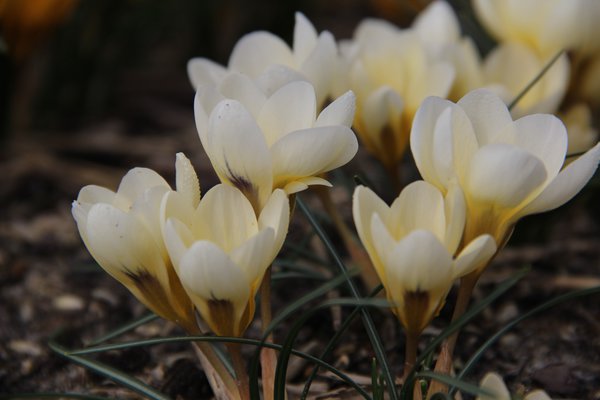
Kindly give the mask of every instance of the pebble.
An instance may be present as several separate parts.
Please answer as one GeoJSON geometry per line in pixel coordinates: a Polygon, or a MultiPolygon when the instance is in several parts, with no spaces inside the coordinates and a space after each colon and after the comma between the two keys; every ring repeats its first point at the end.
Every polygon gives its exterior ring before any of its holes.
{"type": "Polygon", "coordinates": [[[38,356],[42,354],[42,351],[39,345],[34,342],[25,340],[11,340],[8,345],[9,348],[16,353],[21,354],[32,356],[38,356]]]}
{"type": "Polygon", "coordinates": [[[85,303],[83,299],[77,296],[69,294],[65,294],[54,298],[53,303],[54,308],[60,311],[80,311],[84,309],[85,303]]]}

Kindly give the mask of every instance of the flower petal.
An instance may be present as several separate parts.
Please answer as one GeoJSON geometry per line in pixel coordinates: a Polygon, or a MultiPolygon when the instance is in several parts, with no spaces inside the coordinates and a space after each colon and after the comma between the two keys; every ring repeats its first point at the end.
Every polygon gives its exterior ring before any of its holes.
{"type": "Polygon", "coordinates": [[[320,34],[316,45],[308,56],[300,65],[300,69],[307,77],[314,86],[317,97],[317,103],[320,108],[329,95],[333,84],[333,77],[336,72],[335,70],[337,51],[335,39],[330,32],[325,31],[320,34]]]}
{"type": "Polygon", "coordinates": [[[178,192],[189,202],[192,207],[196,208],[200,201],[201,194],[199,181],[196,173],[189,159],[181,152],[176,154],[176,187],[178,192]]]}
{"type": "Polygon", "coordinates": [[[257,120],[259,125],[264,133],[267,144],[270,147],[279,139],[290,132],[302,129],[310,128],[314,123],[316,115],[316,100],[314,90],[310,83],[302,81],[296,81],[288,84],[276,91],[265,103],[261,111],[257,120]]]}
{"type": "Polygon", "coordinates": [[[528,152],[515,146],[504,144],[491,144],[483,147],[474,155],[471,164],[471,169],[465,189],[465,195],[479,202],[491,203],[501,208],[515,208],[544,183],[547,175],[542,161],[528,152]]]}
{"type": "Polygon", "coordinates": [[[215,170],[221,179],[230,183],[246,193],[258,193],[260,199],[266,199],[272,190],[272,176],[271,157],[262,132],[251,115],[242,104],[234,100],[225,100],[220,102],[210,116],[208,141],[206,151],[215,170]]]}
{"type": "Polygon", "coordinates": [[[512,124],[513,120],[507,107],[499,97],[487,89],[476,89],[466,95],[457,103],[465,112],[471,122],[480,147],[490,143],[505,142],[499,135],[504,129],[506,125],[512,124]]]}
{"type": "MultiPolygon", "coordinates": [[[[308,81],[308,79],[305,75],[294,69],[280,64],[275,64],[266,68],[264,72],[255,79],[256,84],[267,98],[272,96],[276,91],[292,82],[299,81],[308,81]]],[[[260,103],[262,108],[264,101],[260,103]]]]}
{"type": "Polygon", "coordinates": [[[462,239],[466,218],[466,204],[463,191],[458,184],[451,184],[444,199],[446,227],[445,238],[444,242],[450,254],[455,254],[456,251],[462,239]]]}
{"type": "Polygon", "coordinates": [[[187,68],[188,76],[194,89],[198,89],[201,85],[212,84],[216,85],[222,81],[227,74],[227,70],[222,66],[209,59],[203,58],[193,58],[188,61],[187,68]]]}
{"type": "Polygon", "coordinates": [[[562,170],[556,177],[541,193],[541,194],[522,210],[519,213],[519,217],[551,210],[564,204],[577,194],[593,176],[598,166],[600,159],[600,144],[598,144],[562,170]]]}
{"type": "Polygon", "coordinates": [[[255,79],[259,75],[270,65],[275,64],[280,64],[288,66],[294,66],[294,61],[293,56],[287,44],[280,38],[268,32],[260,31],[250,33],[242,37],[236,44],[231,54],[228,65],[230,69],[236,71],[244,73],[255,79]]]}
{"type": "Polygon", "coordinates": [[[293,49],[296,65],[300,65],[309,55],[316,45],[317,39],[317,31],[309,20],[300,12],[295,12],[295,21],[293,45],[293,49]]]}
{"type": "Polygon", "coordinates": [[[358,141],[350,128],[343,126],[327,126],[296,131],[288,134],[273,145],[271,149],[273,164],[274,186],[279,187],[283,183],[300,178],[316,175],[339,167],[349,162],[354,156],[358,149],[358,141]]]}
{"type": "MultiPolygon", "coordinates": [[[[482,395],[477,397],[477,400],[510,400],[511,396],[502,378],[498,374],[494,373],[488,373],[483,378],[480,383],[480,387],[485,390],[491,392],[493,396],[482,395]]],[[[484,4],[487,2],[478,2],[484,4]]]]}
{"type": "Polygon", "coordinates": [[[181,259],[189,247],[197,240],[202,238],[195,237],[190,230],[181,220],[174,218],[169,218],[165,223],[163,231],[163,238],[174,268],[178,273],[181,262],[181,259]]]}
{"type": "Polygon", "coordinates": [[[471,241],[460,253],[457,257],[454,263],[454,277],[457,278],[464,276],[473,271],[484,268],[496,252],[497,248],[495,241],[491,235],[484,234],[471,241]]]}
{"type": "Polygon", "coordinates": [[[356,97],[352,91],[349,91],[335,100],[324,109],[319,115],[314,125],[316,127],[335,125],[341,125],[351,127],[356,107],[356,97]]]}
{"type": "Polygon", "coordinates": [[[290,210],[289,199],[284,191],[280,189],[275,189],[273,193],[262,210],[258,219],[258,223],[259,229],[263,229],[268,226],[274,230],[273,259],[281,248],[287,234],[290,214],[290,210]]]}
{"type": "Polygon", "coordinates": [[[168,189],[171,189],[168,183],[156,172],[147,168],[141,168],[137,167],[130,170],[122,179],[118,189],[117,194],[133,202],[138,197],[142,195],[144,191],[155,186],[162,186],[168,189]]]}
{"type": "Polygon", "coordinates": [[[272,262],[276,254],[273,250],[274,242],[274,230],[271,228],[266,228],[261,231],[243,243],[231,252],[230,257],[233,262],[244,272],[250,285],[251,289],[257,290],[260,284],[266,270],[272,262]]]}
{"type": "Polygon", "coordinates": [[[245,75],[240,73],[230,73],[222,82],[219,87],[220,93],[227,98],[233,99],[239,101],[254,117],[256,119],[266,100],[266,96],[262,92],[255,82],[245,75]]]}

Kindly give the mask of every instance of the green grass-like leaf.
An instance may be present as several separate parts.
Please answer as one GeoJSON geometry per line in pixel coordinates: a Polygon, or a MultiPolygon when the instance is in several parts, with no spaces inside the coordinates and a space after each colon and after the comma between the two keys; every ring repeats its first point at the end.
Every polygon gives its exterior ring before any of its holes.
{"type": "Polygon", "coordinates": [[[89,345],[91,346],[99,344],[115,338],[136,328],[147,323],[159,318],[156,314],[148,314],[124,325],[98,338],[93,340],[89,345]]]}
{"type": "MultiPolygon", "coordinates": [[[[443,374],[436,373],[431,371],[424,371],[417,374],[415,378],[427,378],[436,380],[446,384],[447,385],[456,387],[461,390],[470,394],[477,395],[481,395],[492,396],[492,393],[485,390],[476,385],[466,382],[462,380],[457,377],[454,377],[443,374]]],[[[451,398],[453,396],[448,396],[451,398]]]]}
{"type": "Polygon", "coordinates": [[[61,356],[96,373],[116,382],[152,400],[169,400],[170,398],[136,378],[122,372],[112,367],[98,361],[89,359],[82,356],[73,354],[53,340],[50,340],[48,344],[52,350],[61,356]]]}
{"type": "MultiPolygon", "coordinates": [[[[394,381],[381,340],[368,310],[363,307],[360,312],[368,336],[388,387],[388,391],[392,400],[397,400],[397,394],[395,388],[394,381]]],[[[352,294],[355,299],[360,299],[360,295],[343,262],[326,234],[302,200],[297,196],[296,202],[298,206],[302,211],[330,253],[335,263],[345,277],[352,294]]]]}

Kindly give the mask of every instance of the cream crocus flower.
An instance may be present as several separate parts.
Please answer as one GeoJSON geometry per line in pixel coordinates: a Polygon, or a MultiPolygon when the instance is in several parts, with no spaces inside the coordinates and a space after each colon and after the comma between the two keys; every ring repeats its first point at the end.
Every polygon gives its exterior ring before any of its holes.
{"type": "Polygon", "coordinates": [[[219,184],[206,193],[196,208],[190,206],[179,193],[171,192],[166,196],[162,204],[163,212],[174,217],[167,218],[163,231],[165,242],[178,275],[186,291],[203,319],[215,334],[225,336],[242,336],[254,316],[255,308],[255,296],[260,286],[265,272],[281,248],[287,232],[290,211],[288,198],[283,190],[274,190],[257,218],[251,204],[238,189],[224,184],[219,184]]]}
{"type": "Polygon", "coordinates": [[[320,114],[316,115],[316,99],[313,87],[307,82],[297,81],[286,84],[268,97],[246,76],[234,73],[225,78],[219,86],[207,86],[197,92],[195,103],[196,124],[202,144],[215,170],[222,182],[236,186],[249,198],[255,210],[261,210],[274,189],[281,188],[289,194],[303,190],[312,184],[331,185],[318,175],[344,165],[354,157],[358,148],[357,140],[350,127],[353,116],[355,100],[352,92],[348,92],[328,105],[320,114]]]}
{"type": "MultiPolygon", "coordinates": [[[[485,58],[482,69],[483,77],[483,85],[493,91],[503,99],[506,104],[510,104],[536,77],[549,61],[551,57],[542,57],[528,47],[517,42],[507,42],[499,45],[485,58]]],[[[533,85],[511,110],[513,117],[517,118],[525,115],[537,113],[552,113],[556,112],[568,88],[570,76],[570,64],[566,54],[562,54],[538,82],[533,85]]]]}
{"type": "Polygon", "coordinates": [[[417,16],[412,26],[423,43],[429,54],[435,60],[448,62],[454,66],[455,76],[452,86],[448,94],[448,99],[457,100],[472,90],[483,86],[483,74],[480,56],[471,38],[467,36],[461,36],[460,24],[454,11],[447,1],[441,0],[434,1],[417,16]]]}
{"type": "Polygon", "coordinates": [[[410,126],[415,112],[422,100],[429,95],[446,96],[451,88],[454,77],[454,69],[450,63],[433,59],[415,31],[411,30],[401,30],[384,21],[367,19],[358,26],[354,36],[354,48],[352,52],[352,64],[349,69],[349,83],[357,98],[357,108],[354,125],[365,147],[389,169],[393,168],[402,157],[408,144],[410,126]]]}
{"type": "MultiPolygon", "coordinates": [[[[497,373],[487,373],[481,381],[480,384],[480,388],[483,389],[492,394],[491,396],[485,395],[478,396],[476,400],[511,400],[511,396],[502,378],[497,373]]],[[[536,390],[527,394],[522,400],[551,400],[547,393],[541,390],[536,390]]]]}
{"type": "Polygon", "coordinates": [[[169,193],[177,193],[182,202],[191,207],[197,206],[200,196],[200,190],[198,180],[190,162],[183,154],[179,153],[176,161],[177,191],[173,191],[167,182],[157,172],[144,168],[134,168],[124,176],[116,193],[106,188],[93,185],[82,188],[77,200],[73,202],[72,213],[83,241],[90,253],[102,268],[125,286],[144,304],[159,316],[177,323],[190,332],[197,332],[193,305],[184,290],[176,274],[163,241],[161,230],[162,218],[169,216],[161,212],[162,199],[169,193]]]}
{"type": "Polygon", "coordinates": [[[567,147],[567,132],[562,122],[554,116],[541,114],[529,115],[514,121],[502,100],[493,93],[483,88],[469,93],[456,104],[444,99],[432,97],[425,100],[416,115],[411,134],[411,148],[418,168],[423,178],[446,193],[456,181],[464,191],[467,207],[467,218],[463,242],[467,243],[484,233],[491,234],[500,247],[506,242],[515,223],[523,216],[553,209],[565,203],[578,193],[595,172],[600,158],[600,144],[596,146],[563,169],[567,147]]]}
{"type": "Polygon", "coordinates": [[[472,3],[477,16],[490,33],[500,42],[517,42],[529,47],[542,56],[549,57],[564,49],[571,49],[579,44],[583,36],[587,34],[588,24],[583,22],[587,7],[585,0],[473,0],[472,3]]]}
{"type": "Polygon", "coordinates": [[[270,94],[280,88],[283,84],[298,80],[305,80],[311,83],[315,88],[318,107],[322,106],[331,93],[331,83],[334,77],[337,52],[335,40],[331,33],[326,31],[319,34],[307,18],[298,11],[295,16],[295,23],[293,43],[292,49],[280,38],[268,32],[263,31],[253,32],[246,35],[239,40],[232,51],[227,69],[209,60],[202,58],[191,59],[188,65],[188,74],[195,89],[206,83],[219,83],[225,76],[228,71],[240,72],[254,79],[266,93],[270,94]]]}
{"type": "Polygon", "coordinates": [[[492,237],[486,234],[479,236],[469,243],[455,256],[462,236],[465,219],[465,205],[462,191],[456,185],[444,196],[435,186],[423,181],[417,181],[407,186],[389,208],[374,192],[363,186],[357,186],[353,198],[353,215],[358,234],[369,255],[385,289],[393,310],[409,334],[417,335],[425,328],[442,307],[446,296],[455,279],[485,265],[495,252],[497,248],[492,237]]]}

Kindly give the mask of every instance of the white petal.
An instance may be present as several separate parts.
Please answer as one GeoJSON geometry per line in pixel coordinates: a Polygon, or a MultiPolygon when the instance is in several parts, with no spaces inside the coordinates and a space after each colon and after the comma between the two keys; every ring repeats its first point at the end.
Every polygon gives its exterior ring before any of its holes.
{"type": "Polygon", "coordinates": [[[552,115],[547,115],[537,114],[524,117],[514,122],[516,132],[515,141],[516,145],[528,151],[540,159],[544,163],[549,180],[557,175],[563,165],[568,144],[568,136],[564,124],[556,117],[552,115]]]}
{"type": "Polygon", "coordinates": [[[486,89],[476,89],[465,96],[457,103],[465,112],[470,120],[477,139],[480,146],[490,143],[502,142],[498,135],[508,124],[512,124],[512,118],[505,103],[496,95],[492,92],[486,89]]]}
{"type": "Polygon", "coordinates": [[[89,203],[93,204],[101,202],[111,204],[113,201],[115,196],[115,192],[107,188],[95,185],[87,185],[81,189],[78,195],[77,202],[82,203],[89,203]]]}
{"type": "Polygon", "coordinates": [[[424,181],[416,181],[405,187],[391,206],[391,216],[389,221],[386,221],[390,230],[394,235],[396,240],[400,240],[404,236],[415,230],[422,229],[427,230],[436,235],[440,242],[444,242],[446,234],[445,217],[445,208],[443,196],[437,188],[431,184],[424,181]]]}
{"type": "Polygon", "coordinates": [[[444,242],[450,254],[455,254],[456,251],[461,241],[466,219],[466,204],[463,191],[458,184],[451,184],[444,199],[446,223],[446,233],[444,242]]]}
{"type": "Polygon", "coordinates": [[[245,75],[238,73],[230,73],[222,82],[219,88],[220,93],[227,98],[233,99],[239,101],[256,119],[260,111],[266,100],[266,96],[262,92],[255,82],[245,75]]]}
{"type": "Polygon", "coordinates": [[[314,125],[316,127],[334,125],[343,125],[349,127],[351,127],[356,107],[356,97],[352,91],[348,91],[330,104],[320,113],[314,125]]]}
{"type": "MultiPolygon", "coordinates": [[[[256,84],[267,97],[271,97],[275,92],[284,86],[292,82],[299,81],[308,81],[308,79],[305,75],[294,69],[280,64],[275,64],[266,68],[265,71],[256,78],[256,84]]],[[[261,109],[264,102],[264,100],[261,104],[261,109]]]]}
{"type": "Polygon", "coordinates": [[[600,160],[600,144],[597,145],[563,169],[551,183],[543,190],[541,194],[520,212],[518,216],[523,216],[551,210],[564,204],[577,194],[593,176],[600,160]]]}
{"type": "Polygon", "coordinates": [[[225,100],[218,104],[210,117],[209,126],[208,146],[206,150],[210,157],[212,165],[219,176],[242,190],[257,193],[265,198],[271,193],[272,185],[272,174],[271,159],[267,145],[260,129],[251,115],[240,103],[234,100],[225,100]]]}
{"type": "Polygon", "coordinates": [[[382,147],[380,135],[382,131],[386,126],[392,129],[396,128],[395,125],[399,124],[405,104],[403,99],[399,94],[389,87],[381,87],[369,95],[365,102],[363,111],[361,116],[367,131],[366,133],[372,136],[372,140],[378,143],[378,147],[382,147]]]}
{"type": "Polygon", "coordinates": [[[269,65],[276,64],[282,64],[288,66],[294,66],[294,60],[291,51],[286,43],[278,37],[268,32],[260,31],[247,34],[240,39],[236,44],[231,54],[228,65],[230,69],[247,74],[251,77],[255,78],[261,74],[269,65]]]}
{"type": "Polygon", "coordinates": [[[274,241],[273,250],[275,254],[280,250],[287,234],[290,214],[290,210],[289,199],[284,191],[280,189],[276,189],[272,194],[262,210],[258,219],[258,223],[259,229],[263,229],[268,226],[274,230],[274,241]]]}
{"type": "Polygon", "coordinates": [[[196,93],[194,100],[194,112],[196,128],[202,145],[206,152],[208,144],[208,126],[209,116],[218,103],[225,99],[217,89],[217,86],[213,85],[206,85],[201,87],[200,87],[196,93]]]}
{"type": "Polygon", "coordinates": [[[412,26],[427,45],[432,46],[440,45],[457,41],[460,36],[460,28],[457,17],[449,4],[444,1],[434,1],[417,16],[412,26]]]}
{"type": "Polygon", "coordinates": [[[309,55],[316,45],[317,39],[317,32],[309,20],[300,12],[295,12],[295,21],[293,47],[294,57],[296,61],[296,65],[300,65],[309,55]]]}
{"type": "MultiPolygon", "coordinates": [[[[494,373],[487,373],[484,377],[480,383],[481,388],[494,394],[493,396],[478,396],[476,400],[510,400],[511,398],[510,393],[506,387],[503,380],[498,374],[494,373]]],[[[484,1],[479,3],[485,3],[484,1]]]]}
{"type": "Polygon", "coordinates": [[[354,190],[352,203],[353,217],[357,232],[361,241],[372,259],[378,274],[382,274],[380,262],[375,249],[375,241],[371,232],[371,222],[373,214],[378,214],[382,220],[389,220],[390,210],[388,206],[370,189],[364,186],[359,185],[354,190]]]}
{"type": "Polygon", "coordinates": [[[505,144],[493,144],[482,147],[472,158],[470,173],[465,191],[466,196],[470,197],[479,202],[491,203],[503,208],[511,208],[516,207],[544,183],[547,175],[542,161],[528,152],[517,147],[505,144]]]}
{"type": "MultiPolygon", "coordinates": [[[[445,182],[443,182],[442,177],[438,176],[434,154],[434,140],[440,141],[443,139],[435,139],[437,121],[442,113],[454,105],[450,101],[436,97],[428,97],[423,102],[417,111],[413,120],[410,136],[410,147],[417,167],[423,179],[439,187],[444,187],[445,182]]],[[[445,132],[438,129],[438,134],[442,133],[451,134],[451,132],[445,132]]]]}
{"type": "Polygon", "coordinates": [[[545,392],[541,390],[536,390],[529,393],[525,396],[524,400],[552,400],[549,395],[545,392]]]}
{"type": "Polygon", "coordinates": [[[495,241],[491,235],[484,234],[471,241],[460,253],[457,257],[454,263],[454,273],[455,278],[461,277],[475,270],[483,268],[486,265],[496,252],[497,248],[495,241]]]}
{"type": "Polygon", "coordinates": [[[446,97],[451,89],[455,75],[455,71],[452,64],[445,62],[440,62],[428,66],[427,71],[422,71],[423,75],[409,81],[408,86],[406,100],[407,105],[410,110],[411,114],[415,111],[427,96],[435,96],[446,97]]]}
{"type": "Polygon", "coordinates": [[[370,220],[370,234],[372,238],[372,249],[367,249],[372,260],[376,271],[383,284],[386,285],[388,276],[386,271],[389,266],[388,262],[396,245],[396,241],[389,230],[386,224],[378,213],[372,213],[370,220]]]}
{"type": "Polygon", "coordinates": [[[188,61],[187,68],[188,76],[194,89],[198,89],[201,86],[207,84],[217,84],[227,75],[227,70],[222,66],[206,58],[193,58],[188,61]]]}
{"type": "Polygon", "coordinates": [[[417,292],[434,290],[451,286],[453,282],[452,269],[452,258],[444,246],[433,233],[423,230],[418,230],[411,233],[398,242],[385,262],[388,279],[388,285],[387,290],[402,292],[406,291],[417,292]]]}
{"type": "Polygon", "coordinates": [[[193,294],[192,299],[197,296],[205,301],[214,300],[227,300],[239,307],[243,307],[249,298],[249,282],[244,272],[217,246],[211,242],[200,241],[193,244],[189,250],[182,257],[179,270],[179,277],[186,290],[193,294]]]}
{"type": "Polygon", "coordinates": [[[195,208],[188,198],[184,197],[180,192],[170,191],[165,194],[161,200],[159,217],[161,229],[164,231],[166,221],[170,218],[174,218],[184,222],[190,227],[192,224],[192,218],[195,212],[195,208]]]}
{"type": "Polygon", "coordinates": [[[203,225],[210,231],[211,241],[219,245],[224,251],[228,252],[239,246],[249,238],[258,232],[258,225],[253,208],[245,196],[237,189],[225,184],[219,184],[209,190],[203,198],[198,208],[194,217],[194,223],[197,225],[203,225]]]}
{"type": "Polygon", "coordinates": [[[162,186],[170,190],[169,184],[156,172],[147,168],[141,168],[137,167],[130,170],[122,179],[118,189],[117,194],[124,197],[132,202],[146,190],[155,186],[162,186]]]}
{"type": "Polygon", "coordinates": [[[312,126],[315,120],[316,114],[316,100],[313,87],[308,82],[296,81],[286,85],[275,92],[265,103],[261,111],[257,120],[259,125],[264,133],[266,141],[269,147],[286,134],[293,131],[308,128],[312,126]]]}
{"type": "Polygon", "coordinates": [[[274,232],[272,228],[264,229],[232,251],[230,255],[231,260],[244,272],[251,287],[256,290],[260,284],[266,270],[269,267],[277,253],[273,251],[274,243],[274,232]]]}
{"type": "Polygon", "coordinates": [[[337,49],[335,40],[333,36],[330,32],[324,31],[319,37],[317,44],[313,50],[300,66],[300,69],[308,78],[314,86],[317,97],[317,103],[320,107],[328,97],[332,87],[335,71],[337,49]]]}
{"type": "Polygon", "coordinates": [[[313,176],[339,167],[349,162],[354,156],[358,149],[358,142],[350,128],[343,126],[329,126],[302,130],[290,133],[275,143],[271,149],[273,164],[273,172],[276,186],[278,181],[313,176]]]}
{"type": "Polygon", "coordinates": [[[176,154],[176,190],[189,202],[192,207],[196,208],[200,201],[201,194],[199,181],[196,173],[189,159],[181,152],[176,154]]]}
{"type": "Polygon", "coordinates": [[[171,260],[176,271],[179,272],[179,268],[181,263],[181,259],[187,250],[198,238],[194,238],[192,233],[186,225],[181,221],[174,218],[170,218],[165,223],[163,231],[163,238],[171,260]]]}
{"type": "Polygon", "coordinates": [[[312,177],[308,177],[300,178],[296,180],[286,183],[283,189],[287,195],[293,194],[307,189],[310,185],[320,185],[330,187],[334,186],[330,182],[324,179],[319,177],[315,177],[311,176],[312,177]]]}

